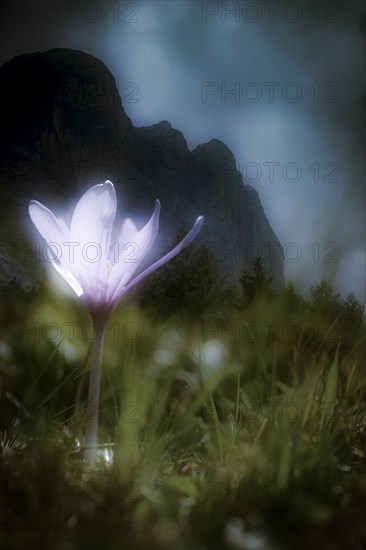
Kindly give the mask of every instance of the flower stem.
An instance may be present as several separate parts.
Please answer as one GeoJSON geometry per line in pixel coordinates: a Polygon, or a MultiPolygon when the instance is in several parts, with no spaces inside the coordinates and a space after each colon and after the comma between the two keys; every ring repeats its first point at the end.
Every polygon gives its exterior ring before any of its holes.
{"type": "Polygon", "coordinates": [[[100,388],[101,366],[106,328],[106,324],[100,325],[93,320],[94,335],[95,335],[92,345],[92,350],[90,375],[87,412],[87,422],[85,438],[85,459],[93,468],[96,462],[97,440],[99,409],[100,388]]]}

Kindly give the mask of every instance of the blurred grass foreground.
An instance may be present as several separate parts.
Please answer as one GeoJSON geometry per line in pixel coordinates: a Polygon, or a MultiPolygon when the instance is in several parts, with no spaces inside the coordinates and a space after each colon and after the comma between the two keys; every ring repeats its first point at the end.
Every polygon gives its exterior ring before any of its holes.
{"type": "Polygon", "coordinates": [[[276,294],[258,258],[251,273],[243,272],[237,287],[226,287],[207,248],[191,246],[121,303],[108,328],[104,352],[97,469],[90,469],[83,458],[90,343],[93,338],[91,321],[82,305],[70,295],[61,293],[50,283],[26,294],[14,283],[3,293],[0,318],[0,548],[71,550],[78,549],[225,550],[362,549],[366,547],[364,508],[366,491],[365,330],[364,308],[352,294],[342,299],[325,280],[311,287],[307,298],[300,296],[291,282],[276,294]]]}

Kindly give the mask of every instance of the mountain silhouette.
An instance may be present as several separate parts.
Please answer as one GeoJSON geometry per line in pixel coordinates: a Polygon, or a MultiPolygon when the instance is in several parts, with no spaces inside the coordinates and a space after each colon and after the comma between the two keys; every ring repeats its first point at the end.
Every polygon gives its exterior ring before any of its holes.
{"type": "Polygon", "coordinates": [[[29,240],[30,225],[27,212],[29,199],[37,199],[56,212],[74,203],[88,187],[108,179],[114,182],[117,191],[119,212],[136,220],[141,226],[151,214],[156,197],[160,199],[162,205],[160,229],[154,258],[167,248],[181,228],[189,228],[199,214],[205,215],[205,224],[196,242],[209,246],[215,254],[222,272],[230,282],[236,281],[244,268],[251,269],[255,257],[260,255],[268,275],[272,276],[276,287],[283,285],[283,258],[281,246],[264,212],[257,191],[245,183],[229,148],[218,139],[212,139],[190,151],[182,133],[167,121],[144,127],[134,127],[124,110],[114,77],[106,66],[94,56],[75,50],[58,48],[47,51],[21,55],[4,64],[0,69],[1,100],[0,157],[0,213],[1,227],[0,284],[5,285],[15,277],[24,288],[32,288],[41,275],[40,263],[29,240]]]}

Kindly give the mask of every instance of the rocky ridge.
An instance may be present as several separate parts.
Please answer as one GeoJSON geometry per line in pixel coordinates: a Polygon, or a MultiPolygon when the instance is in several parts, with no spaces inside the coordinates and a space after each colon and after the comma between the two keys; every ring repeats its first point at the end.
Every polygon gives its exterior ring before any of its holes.
{"type": "Polygon", "coordinates": [[[198,214],[204,214],[206,222],[197,240],[212,248],[228,281],[235,281],[244,267],[250,268],[254,257],[259,254],[278,288],[283,284],[283,259],[280,244],[265,215],[257,191],[244,182],[229,148],[218,139],[212,139],[190,151],[182,133],[165,120],[148,127],[134,127],[124,110],[114,77],[102,62],[89,54],[74,50],[57,48],[46,52],[21,55],[4,64],[0,69],[0,82],[2,91],[0,141],[0,216],[1,223],[0,284],[4,285],[15,277],[25,288],[33,287],[40,273],[38,261],[22,261],[19,242],[28,234],[27,204],[32,197],[56,209],[63,209],[92,184],[109,179],[115,183],[120,209],[143,223],[151,213],[156,197],[162,202],[161,226],[155,256],[168,246],[180,228],[190,226],[198,214]]]}

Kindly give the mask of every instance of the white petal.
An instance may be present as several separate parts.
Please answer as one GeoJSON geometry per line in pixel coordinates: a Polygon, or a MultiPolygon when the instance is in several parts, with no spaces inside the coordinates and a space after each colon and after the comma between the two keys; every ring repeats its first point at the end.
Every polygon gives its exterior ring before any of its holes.
{"type": "Polygon", "coordinates": [[[83,290],[78,281],[72,265],[69,261],[69,248],[64,244],[70,242],[70,236],[69,231],[63,221],[58,220],[49,209],[37,201],[32,200],[28,208],[31,219],[38,231],[48,244],[56,243],[57,247],[49,246],[43,256],[48,257],[53,266],[63,277],[79,297],[83,294],[83,290]]]}
{"type": "Polygon", "coordinates": [[[123,249],[125,244],[129,242],[133,241],[134,236],[138,233],[138,229],[134,223],[130,218],[127,218],[123,221],[120,232],[116,241],[111,245],[109,255],[109,259],[111,262],[113,264],[118,262],[120,254],[123,249]]]}
{"type": "Polygon", "coordinates": [[[29,204],[28,210],[32,221],[43,238],[48,242],[56,242],[61,245],[62,242],[68,242],[69,236],[54,215],[49,209],[37,201],[33,200],[29,204]]]}
{"type": "Polygon", "coordinates": [[[137,269],[147,253],[150,249],[157,236],[159,225],[160,201],[157,200],[154,211],[148,223],[129,240],[125,242],[119,260],[121,262],[131,264],[132,274],[137,269]]]}
{"type": "Polygon", "coordinates": [[[204,220],[204,216],[199,216],[192,228],[186,236],[168,253],[150,266],[138,275],[129,283],[125,286],[119,285],[113,297],[112,306],[116,305],[124,293],[143,280],[147,276],[176,256],[181,250],[191,243],[193,239],[197,236],[202,227],[204,220]]]}
{"type": "Polygon", "coordinates": [[[59,264],[55,262],[53,264],[54,268],[58,271],[70,286],[77,295],[78,297],[83,296],[84,292],[78,281],[70,271],[64,268],[62,264],[59,264]]]}
{"type": "Polygon", "coordinates": [[[69,241],[71,241],[71,236],[69,226],[68,228],[63,218],[57,218],[59,225],[65,235],[66,236],[67,236],[69,241]]]}
{"type": "Polygon", "coordinates": [[[95,185],[86,192],[79,201],[74,211],[71,224],[71,241],[81,243],[75,250],[75,263],[80,277],[82,276],[86,282],[88,287],[86,291],[90,300],[95,301],[102,301],[106,297],[108,273],[107,262],[111,233],[116,211],[116,195],[114,187],[110,180],[101,184],[95,185]]]}
{"type": "MultiPolygon", "coordinates": [[[[114,301],[116,296],[127,283],[141,263],[141,262],[150,249],[157,236],[159,224],[160,203],[157,199],[154,211],[148,223],[139,231],[134,235],[131,241],[126,241],[120,253],[118,260],[114,265],[108,280],[108,301],[114,301]]],[[[130,225],[126,230],[126,236],[128,231],[133,231],[130,225]]]]}
{"type": "Polygon", "coordinates": [[[78,241],[85,243],[96,242],[105,250],[106,238],[113,224],[117,206],[115,190],[113,184],[109,181],[102,183],[92,187],[82,196],[75,208],[71,224],[71,236],[74,241],[78,241]]]}

